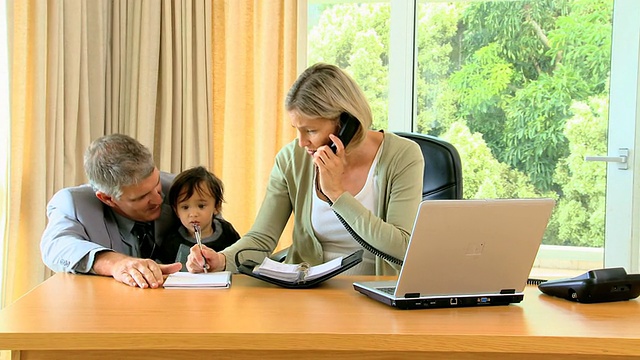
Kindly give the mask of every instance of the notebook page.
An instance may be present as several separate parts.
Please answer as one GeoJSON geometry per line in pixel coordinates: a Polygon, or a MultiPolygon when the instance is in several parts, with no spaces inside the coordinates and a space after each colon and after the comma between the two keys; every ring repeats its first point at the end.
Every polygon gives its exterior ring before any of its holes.
{"type": "Polygon", "coordinates": [[[163,284],[164,288],[228,288],[230,285],[230,281],[231,273],[228,271],[223,271],[221,272],[201,273],[177,272],[169,275],[163,284]]]}
{"type": "Polygon", "coordinates": [[[343,257],[338,258],[334,259],[325,263],[311,267],[307,273],[306,280],[312,280],[316,278],[320,277],[338,268],[342,265],[343,257]]]}

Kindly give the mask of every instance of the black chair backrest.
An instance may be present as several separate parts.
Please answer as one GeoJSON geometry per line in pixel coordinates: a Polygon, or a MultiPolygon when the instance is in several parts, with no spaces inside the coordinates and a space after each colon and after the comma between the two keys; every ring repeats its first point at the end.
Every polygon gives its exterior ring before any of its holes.
{"type": "Polygon", "coordinates": [[[399,136],[410,139],[417,143],[420,147],[425,161],[425,166],[423,180],[423,200],[436,199],[462,199],[463,193],[463,187],[461,160],[458,152],[453,145],[439,138],[428,135],[416,133],[396,132],[399,136]]]}

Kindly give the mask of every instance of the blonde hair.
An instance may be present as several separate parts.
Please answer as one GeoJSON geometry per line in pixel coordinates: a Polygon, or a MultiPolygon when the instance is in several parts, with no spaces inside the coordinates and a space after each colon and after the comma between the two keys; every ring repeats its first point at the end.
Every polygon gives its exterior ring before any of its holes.
{"type": "Polygon", "coordinates": [[[333,119],[337,122],[343,112],[347,112],[357,118],[361,125],[349,145],[358,144],[363,141],[366,136],[366,132],[372,124],[372,114],[370,106],[363,92],[352,77],[343,70],[334,65],[322,63],[316,63],[304,71],[290,88],[285,101],[285,107],[287,111],[295,111],[304,116],[312,119],[317,118],[333,119]]]}

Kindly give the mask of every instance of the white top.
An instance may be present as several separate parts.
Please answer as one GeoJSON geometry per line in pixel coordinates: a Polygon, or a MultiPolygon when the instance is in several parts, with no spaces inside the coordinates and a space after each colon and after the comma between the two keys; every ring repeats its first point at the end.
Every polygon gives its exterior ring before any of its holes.
{"type": "MultiPolygon", "coordinates": [[[[346,256],[362,248],[345,228],[331,208],[328,203],[319,198],[316,191],[313,191],[313,205],[311,213],[312,218],[311,222],[316,236],[322,245],[323,249],[324,263],[338,257],[346,256]]],[[[353,197],[357,200],[366,208],[372,212],[376,213],[377,203],[377,182],[374,177],[374,171],[378,162],[382,150],[383,144],[381,144],[368,172],[367,179],[362,189],[353,197]]],[[[363,256],[363,262],[344,272],[341,274],[354,275],[375,275],[375,256],[371,253],[365,250],[363,256]]]]}

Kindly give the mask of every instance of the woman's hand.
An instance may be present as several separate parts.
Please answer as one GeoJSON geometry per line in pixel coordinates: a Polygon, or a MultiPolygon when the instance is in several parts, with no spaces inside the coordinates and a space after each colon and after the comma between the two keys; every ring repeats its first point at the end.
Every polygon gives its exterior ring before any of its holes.
{"type": "Polygon", "coordinates": [[[318,170],[318,180],[321,191],[333,202],[341,195],[345,192],[342,182],[342,177],[345,171],[345,155],[344,146],[341,140],[335,134],[330,134],[330,139],[335,143],[337,150],[335,154],[328,145],[319,147],[314,154],[314,163],[318,170]]]}
{"type": "Polygon", "coordinates": [[[191,246],[190,252],[187,258],[186,266],[188,271],[192,273],[198,273],[203,272],[205,267],[211,271],[223,271],[226,266],[226,260],[225,256],[203,245],[202,248],[202,252],[198,245],[191,246]]]}

